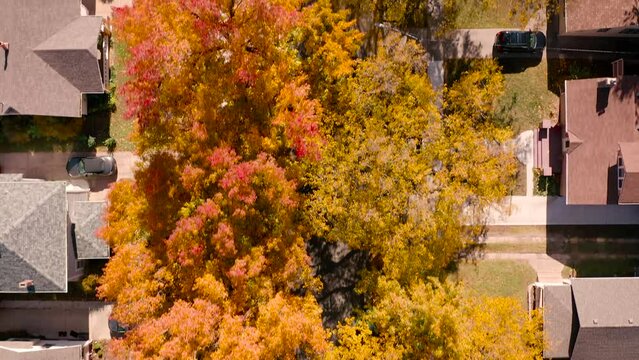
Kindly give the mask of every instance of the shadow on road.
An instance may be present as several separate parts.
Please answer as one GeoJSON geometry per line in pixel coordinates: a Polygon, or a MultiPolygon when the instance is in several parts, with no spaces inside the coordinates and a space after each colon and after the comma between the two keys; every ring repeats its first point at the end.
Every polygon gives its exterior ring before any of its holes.
{"type": "Polygon", "coordinates": [[[551,225],[546,227],[547,254],[558,261],[565,265],[564,274],[581,277],[603,277],[626,276],[636,276],[639,265],[639,225],[551,225]]]}

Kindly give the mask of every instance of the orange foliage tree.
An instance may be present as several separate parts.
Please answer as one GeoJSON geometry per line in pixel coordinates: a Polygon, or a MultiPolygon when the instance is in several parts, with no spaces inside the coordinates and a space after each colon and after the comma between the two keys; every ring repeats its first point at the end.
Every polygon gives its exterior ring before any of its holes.
{"type": "Polygon", "coordinates": [[[321,311],[313,295],[321,283],[313,277],[303,239],[308,233],[299,214],[300,196],[297,190],[303,168],[318,158],[323,141],[319,133],[320,101],[313,99],[308,77],[327,79],[349,72],[340,59],[352,57],[356,46],[331,43],[331,38],[343,38],[348,24],[340,17],[308,22],[301,21],[331,5],[325,0],[304,8],[299,0],[218,1],[214,0],[137,0],[133,6],[115,10],[113,26],[131,54],[126,63],[128,79],[122,90],[129,115],[137,121],[135,137],[141,160],[134,181],[116,183],[110,194],[106,226],[101,233],[115,251],[98,288],[99,297],[115,302],[113,317],[132,328],[124,339],[113,342],[111,351],[119,358],[293,358],[301,354],[318,355],[328,350],[327,335],[321,324],[321,311]],[[316,54],[301,54],[299,48],[304,42],[316,54]],[[334,27],[336,36],[319,36],[323,30],[329,35],[334,27]]]}

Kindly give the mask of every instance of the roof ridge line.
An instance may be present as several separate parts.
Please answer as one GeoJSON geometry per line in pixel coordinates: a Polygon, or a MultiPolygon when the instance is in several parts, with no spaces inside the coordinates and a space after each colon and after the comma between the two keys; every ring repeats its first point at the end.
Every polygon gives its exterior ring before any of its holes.
{"type": "MultiPolygon", "coordinates": [[[[42,197],[40,201],[27,212],[22,216],[15,220],[12,226],[9,226],[7,230],[1,234],[0,233],[0,238],[4,237],[12,231],[17,228],[17,224],[21,224],[27,217],[31,215],[44,203],[54,196],[56,192],[51,190],[46,196],[42,197]]],[[[18,256],[23,260],[30,264],[32,268],[38,272],[42,276],[48,280],[53,284],[57,283],[51,277],[36,266],[27,261],[23,258],[18,256]]],[[[4,246],[15,254],[18,255],[16,251],[5,243],[3,243],[4,246]]],[[[52,181],[48,183],[56,183],[59,181],[52,181]]],[[[65,193],[65,203],[66,201],[66,191],[65,193]]]]}

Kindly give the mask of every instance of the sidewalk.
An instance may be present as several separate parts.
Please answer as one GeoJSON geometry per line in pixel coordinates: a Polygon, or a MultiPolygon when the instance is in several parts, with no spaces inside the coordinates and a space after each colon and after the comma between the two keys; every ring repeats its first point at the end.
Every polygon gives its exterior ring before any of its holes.
{"type": "Polygon", "coordinates": [[[489,216],[488,225],[639,225],[639,206],[627,205],[566,205],[564,197],[524,196],[511,196],[504,199],[504,209],[492,208],[489,216]]]}

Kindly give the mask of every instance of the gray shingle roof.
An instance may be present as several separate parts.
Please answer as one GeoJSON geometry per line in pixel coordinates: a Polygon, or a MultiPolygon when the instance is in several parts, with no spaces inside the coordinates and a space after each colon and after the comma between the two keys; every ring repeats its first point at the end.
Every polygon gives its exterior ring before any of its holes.
{"type": "Polygon", "coordinates": [[[75,226],[75,240],[77,255],[78,259],[104,259],[110,257],[110,250],[105,241],[97,237],[96,231],[104,225],[103,217],[106,207],[106,202],[79,201],[75,203],[73,212],[70,217],[75,226]]]}
{"type": "Polygon", "coordinates": [[[10,49],[7,53],[0,48],[0,66],[5,67],[0,73],[0,114],[23,114],[80,117],[82,109],[82,93],[103,92],[98,60],[97,42],[102,21],[101,17],[88,16],[80,17],[80,0],[0,0],[2,19],[0,23],[0,41],[10,42],[10,49]]]}
{"type": "Polygon", "coordinates": [[[639,278],[574,278],[572,282],[572,290],[578,317],[581,328],[630,327],[639,326],[639,278]]]}
{"type": "Polygon", "coordinates": [[[612,359],[619,360],[635,360],[639,358],[639,327],[626,327],[584,328],[582,327],[579,331],[572,354],[572,359],[587,360],[608,360],[612,359]]]}
{"type": "Polygon", "coordinates": [[[0,174],[0,182],[5,182],[18,181],[22,179],[22,174],[0,174]]]}
{"type": "Polygon", "coordinates": [[[572,297],[570,285],[564,284],[565,285],[547,286],[544,289],[544,338],[546,342],[546,346],[544,350],[544,357],[549,358],[567,358],[569,357],[573,318],[573,310],[572,297]]]}
{"type": "Polygon", "coordinates": [[[545,286],[544,291],[544,332],[548,342],[545,347],[544,356],[556,358],[567,357],[567,348],[572,359],[598,360],[617,359],[639,359],[639,278],[573,278],[570,285],[562,286],[545,286]],[[568,346],[565,340],[569,340],[568,346]]]}
{"type": "Polygon", "coordinates": [[[34,280],[35,292],[67,292],[67,223],[65,182],[40,182],[18,181],[16,182],[0,182],[0,292],[19,292],[27,290],[19,288],[18,283],[24,280],[34,280]]]}

